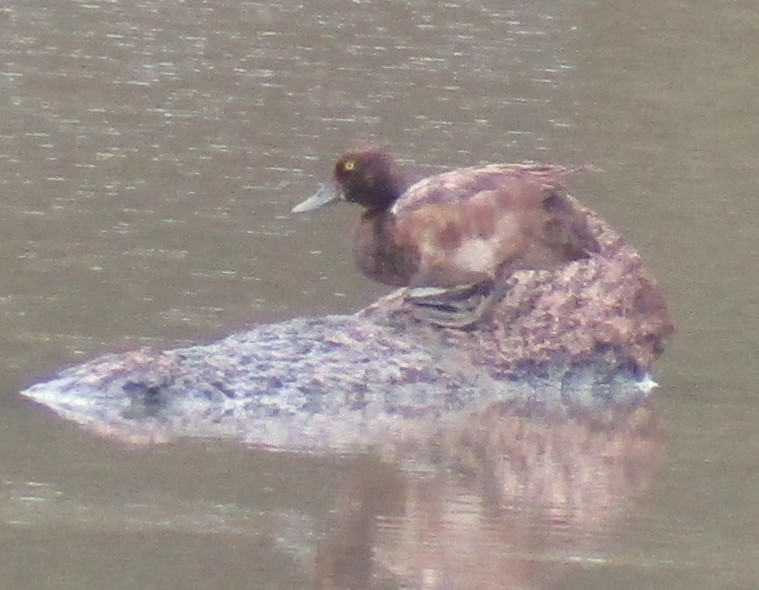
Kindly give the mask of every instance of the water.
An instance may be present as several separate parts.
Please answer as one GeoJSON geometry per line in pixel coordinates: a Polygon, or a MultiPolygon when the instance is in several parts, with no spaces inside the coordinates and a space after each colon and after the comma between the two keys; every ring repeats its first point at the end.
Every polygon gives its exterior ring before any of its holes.
{"type": "Polygon", "coordinates": [[[9,0],[0,9],[0,356],[0,466],[0,583],[13,588],[289,588],[323,584],[362,586],[370,574],[376,587],[460,587],[623,588],[754,588],[759,577],[756,401],[758,330],[757,238],[759,17],[751,2],[582,2],[374,4],[323,0],[307,4],[180,1],[28,3],[9,0]],[[63,367],[105,352],[208,340],[253,323],[287,317],[357,309],[387,290],[358,276],[348,256],[347,234],[357,212],[347,207],[322,216],[292,217],[288,210],[325,180],[336,154],[363,138],[387,144],[405,164],[431,171],[482,162],[536,159],[602,169],[573,187],[582,200],[601,212],[637,246],[668,292],[678,333],[656,373],[663,386],[654,397],[666,444],[645,437],[632,482],[606,473],[597,454],[587,465],[595,493],[596,520],[569,519],[561,502],[541,508],[517,494],[495,508],[486,483],[364,457],[316,457],[252,450],[210,441],[134,449],[95,439],[18,398],[17,391],[63,367]]]}

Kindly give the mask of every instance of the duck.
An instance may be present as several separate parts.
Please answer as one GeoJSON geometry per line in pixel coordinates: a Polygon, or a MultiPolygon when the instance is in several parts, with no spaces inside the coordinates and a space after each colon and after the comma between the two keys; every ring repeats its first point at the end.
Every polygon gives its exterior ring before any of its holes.
{"type": "Polygon", "coordinates": [[[599,248],[567,196],[562,179],[572,170],[551,164],[517,163],[490,164],[456,169],[411,182],[385,149],[370,145],[346,151],[334,164],[332,185],[325,185],[314,195],[292,209],[295,214],[311,211],[341,200],[361,206],[363,211],[353,237],[353,258],[363,275],[383,284],[406,288],[404,300],[415,318],[438,326],[466,329],[487,320],[495,305],[504,296],[506,279],[518,270],[553,270],[571,261],[588,257],[599,248]]]}

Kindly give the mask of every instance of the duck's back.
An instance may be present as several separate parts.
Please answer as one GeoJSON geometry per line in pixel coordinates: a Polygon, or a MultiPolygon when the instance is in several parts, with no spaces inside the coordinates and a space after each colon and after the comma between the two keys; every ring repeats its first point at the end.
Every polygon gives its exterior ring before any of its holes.
{"type": "Polygon", "coordinates": [[[387,212],[375,210],[365,214],[357,229],[354,244],[354,256],[359,267],[365,275],[383,283],[397,285],[446,287],[503,278],[520,269],[549,270],[575,259],[587,257],[597,246],[581,219],[567,198],[561,179],[567,170],[557,166],[521,164],[494,164],[477,168],[465,168],[432,176],[411,185],[387,212]]]}
{"type": "Polygon", "coordinates": [[[594,241],[566,197],[561,179],[566,170],[556,166],[520,164],[497,164],[488,166],[461,169],[430,177],[410,186],[392,208],[395,258],[416,261],[403,266],[408,269],[402,284],[443,286],[507,276],[519,269],[551,269],[572,260],[584,257],[596,249],[594,241]]]}
{"type": "Polygon", "coordinates": [[[492,164],[487,166],[463,168],[425,178],[409,186],[393,206],[392,213],[401,216],[415,210],[433,205],[443,205],[455,203],[461,204],[468,199],[480,193],[499,190],[509,183],[520,183],[548,188],[562,189],[560,178],[566,172],[565,168],[559,166],[531,164],[492,164]]]}

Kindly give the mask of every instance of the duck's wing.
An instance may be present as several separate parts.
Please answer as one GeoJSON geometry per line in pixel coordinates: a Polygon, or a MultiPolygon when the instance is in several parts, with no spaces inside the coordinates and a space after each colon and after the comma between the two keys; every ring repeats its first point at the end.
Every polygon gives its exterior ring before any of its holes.
{"type": "Polygon", "coordinates": [[[493,164],[488,166],[464,168],[428,177],[409,186],[392,208],[392,212],[397,215],[402,215],[418,209],[432,205],[442,205],[454,202],[460,202],[483,192],[496,190],[515,180],[522,180],[527,183],[545,185],[546,188],[562,188],[561,177],[568,171],[564,167],[540,164],[493,164]]]}
{"type": "Polygon", "coordinates": [[[567,196],[562,181],[567,169],[555,166],[519,164],[502,164],[478,168],[462,169],[428,178],[410,187],[391,212],[394,216],[395,241],[405,247],[419,251],[421,284],[440,286],[476,281],[478,277],[509,276],[514,270],[551,270],[569,261],[588,257],[598,247],[584,220],[567,196]]]}

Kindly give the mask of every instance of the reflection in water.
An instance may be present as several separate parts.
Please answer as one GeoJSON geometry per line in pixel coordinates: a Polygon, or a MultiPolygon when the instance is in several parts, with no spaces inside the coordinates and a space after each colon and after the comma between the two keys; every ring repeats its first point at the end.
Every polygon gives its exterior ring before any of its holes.
{"type": "Polygon", "coordinates": [[[402,473],[383,465],[357,474],[346,483],[323,537],[319,540],[313,565],[316,588],[359,588],[382,587],[391,580],[405,588],[511,588],[537,582],[536,577],[544,575],[546,562],[591,561],[604,544],[607,524],[625,514],[630,499],[648,486],[662,446],[662,433],[652,408],[642,401],[623,408],[615,407],[602,414],[569,417],[523,416],[507,407],[491,406],[478,417],[440,434],[427,448],[436,468],[419,469],[419,457],[402,473]]]}
{"type": "MultiPolygon", "coordinates": [[[[664,434],[655,413],[643,397],[622,404],[609,404],[602,410],[548,414],[501,402],[447,423],[411,450],[401,444],[394,459],[373,452],[334,461],[309,455],[239,449],[241,463],[212,468],[214,461],[196,475],[209,484],[203,490],[168,493],[163,485],[130,493],[130,477],[106,485],[90,498],[65,485],[4,480],[0,488],[0,521],[13,539],[22,531],[64,531],[51,548],[66,538],[83,538],[77,531],[95,533],[95,540],[120,539],[124,568],[141,570],[141,562],[127,563],[135,544],[153,543],[177,553],[176,571],[171,569],[171,579],[179,579],[199,556],[191,551],[184,557],[186,540],[217,548],[223,554],[241,554],[235,561],[239,579],[268,579],[273,587],[293,587],[277,583],[288,576],[316,588],[399,588],[440,589],[548,587],[567,573],[566,563],[594,563],[611,558],[605,548],[619,521],[631,511],[632,500],[648,487],[661,456],[664,434]],[[319,482],[321,497],[306,482],[319,482]]],[[[156,455],[147,452],[142,459],[129,452],[125,456],[149,472],[166,469],[163,462],[147,465],[156,455]]],[[[198,447],[185,449],[189,461],[198,456],[198,447]]]]}

